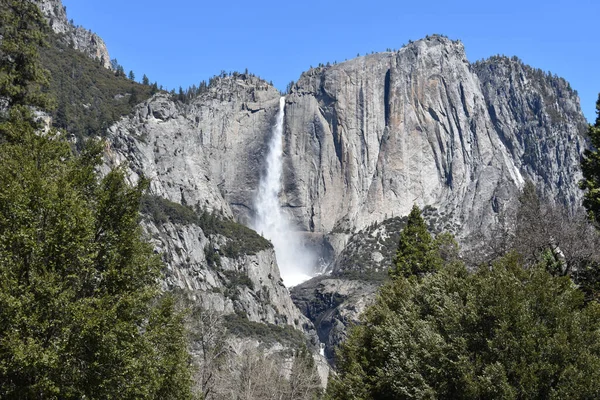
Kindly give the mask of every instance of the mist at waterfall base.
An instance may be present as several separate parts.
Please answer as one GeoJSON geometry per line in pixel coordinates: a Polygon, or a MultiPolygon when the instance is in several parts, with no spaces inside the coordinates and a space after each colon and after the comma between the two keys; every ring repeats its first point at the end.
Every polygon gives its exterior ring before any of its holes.
{"type": "Polygon", "coordinates": [[[260,234],[271,241],[275,250],[277,261],[284,284],[289,287],[297,285],[311,278],[317,261],[317,256],[308,248],[304,245],[301,235],[294,230],[280,206],[279,199],[279,194],[282,188],[283,152],[283,133],[285,98],[281,96],[276,122],[273,128],[268,150],[265,173],[261,177],[255,203],[255,218],[253,222],[253,228],[260,234]]]}

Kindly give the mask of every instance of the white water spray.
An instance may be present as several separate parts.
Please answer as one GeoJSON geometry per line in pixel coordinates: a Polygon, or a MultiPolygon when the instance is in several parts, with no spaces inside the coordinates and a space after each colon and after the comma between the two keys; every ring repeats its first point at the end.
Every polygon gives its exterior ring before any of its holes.
{"type": "Polygon", "coordinates": [[[291,287],[311,278],[314,268],[316,257],[310,250],[305,247],[299,234],[293,230],[279,204],[279,196],[282,186],[281,182],[283,165],[282,150],[285,97],[281,97],[275,126],[273,128],[266,161],[266,172],[261,178],[255,203],[256,217],[253,223],[253,228],[273,243],[279,268],[285,285],[291,287]]]}

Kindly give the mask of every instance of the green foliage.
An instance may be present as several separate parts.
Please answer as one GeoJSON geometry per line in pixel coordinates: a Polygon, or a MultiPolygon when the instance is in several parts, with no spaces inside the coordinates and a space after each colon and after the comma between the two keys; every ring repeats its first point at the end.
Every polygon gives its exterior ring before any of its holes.
{"type": "Polygon", "coordinates": [[[57,107],[51,114],[54,126],[63,129],[77,138],[79,147],[84,143],[84,139],[89,137],[104,136],[107,128],[123,116],[131,114],[135,105],[148,99],[153,93],[152,87],[139,84],[125,78],[124,73],[116,75],[111,71],[103,67],[100,62],[92,60],[84,54],[68,46],[55,34],[48,35],[50,46],[41,50],[43,66],[50,71],[52,78],[49,83],[48,91],[57,101],[57,107]]]}
{"type": "Polygon", "coordinates": [[[594,302],[584,306],[583,296],[566,277],[553,277],[542,265],[524,269],[516,257],[507,257],[471,275],[461,264],[453,263],[436,274],[425,275],[419,280],[400,277],[383,287],[375,303],[362,317],[362,324],[353,328],[347,341],[342,346],[338,355],[338,376],[329,382],[328,395],[330,399],[391,399],[414,398],[467,399],[494,398],[598,398],[600,394],[600,333],[597,328],[600,322],[600,306],[594,302]]]}
{"type": "Polygon", "coordinates": [[[0,392],[3,398],[80,398],[116,397],[123,398],[189,398],[188,360],[180,317],[167,298],[156,302],[161,265],[149,246],[141,240],[137,214],[142,187],[127,187],[122,171],[113,171],[98,183],[94,172],[99,160],[100,146],[87,150],[81,158],[72,157],[67,143],[59,138],[31,135],[25,145],[4,144],[0,148],[0,183],[5,190],[0,194],[0,288],[0,392]]]}
{"type": "Polygon", "coordinates": [[[221,266],[221,261],[219,251],[214,248],[214,244],[210,241],[208,242],[204,249],[204,254],[207,262],[210,267],[215,268],[220,268],[221,266]]]}
{"type": "MultiPolygon", "coordinates": [[[[206,236],[217,235],[221,235],[228,239],[225,244],[220,250],[223,255],[230,258],[237,258],[244,255],[253,255],[261,251],[272,247],[271,243],[251,229],[232,220],[221,217],[213,212],[203,211],[197,212],[188,206],[182,205],[154,195],[145,195],[142,199],[142,213],[148,216],[155,222],[160,224],[168,222],[186,225],[194,224],[200,226],[206,236]]],[[[213,261],[217,264],[216,257],[213,261]]]]}
{"type": "Polygon", "coordinates": [[[247,273],[241,273],[234,271],[223,271],[223,274],[227,277],[228,281],[226,288],[230,290],[239,290],[240,287],[245,286],[252,291],[256,290],[255,289],[253,281],[248,277],[247,273]]]}
{"type": "Polygon", "coordinates": [[[581,268],[574,272],[572,277],[574,282],[578,285],[579,289],[585,294],[587,301],[593,301],[600,302],[600,264],[596,262],[594,263],[588,263],[581,268]]]}
{"type": "Polygon", "coordinates": [[[141,210],[142,214],[149,216],[154,223],[163,224],[169,222],[182,225],[199,224],[199,219],[197,213],[189,207],[168,200],[159,196],[146,194],[142,197],[141,204],[141,210]]]}
{"type": "Polygon", "coordinates": [[[103,148],[102,143],[90,142],[78,157],[73,156],[69,144],[55,131],[41,134],[33,120],[29,105],[43,107],[35,88],[43,83],[43,72],[34,72],[38,67],[35,46],[39,37],[40,16],[30,1],[1,2],[3,30],[6,39],[19,44],[5,49],[17,63],[0,63],[1,90],[8,103],[8,117],[0,123],[0,238],[0,397],[4,399],[32,399],[61,398],[185,399],[191,397],[190,369],[181,314],[168,296],[160,298],[158,282],[162,265],[148,244],[142,240],[138,220],[138,208],[145,181],[133,188],[127,185],[122,170],[113,170],[100,180],[96,174],[103,148]]]}
{"type": "Polygon", "coordinates": [[[48,72],[41,67],[38,55],[38,47],[46,45],[44,34],[47,28],[41,12],[36,4],[29,0],[3,0],[0,4],[0,35],[3,39],[0,43],[0,98],[8,102],[8,109],[14,109],[15,107],[32,106],[45,109],[50,105],[49,97],[42,93],[42,88],[48,81],[48,72]]]}
{"type": "Polygon", "coordinates": [[[403,277],[415,276],[419,277],[425,274],[435,272],[441,267],[442,260],[433,239],[428,231],[424,220],[421,216],[421,211],[418,206],[414,205],[409,215],[405,228],[401,231],[398,248],[394,262],[395,266],[390,271],[391,277],[405,276],[403,277]]]}
{"type": "Polygon", "coordinates": [[[600,228],[600,94],[596,106],[597,117],[594,125],[589,126],[588,134],[591,142],[592,148],[585,151],[585,157],[582,159],[581,166],[583,174],[583,179],[580,183],[581,189],[585,190],[583,205],[588,211],[590,217],[600,228]]]}
{"type": "Polygon", "coordinates": [[[281,326],[268,323],[261,323],[250,321],[245,315],[231,314],[225,316],[225,325],[228,331],[232,334],[239,337],[249,337],[254,338],[265,344],[280,343],[294,347],[306,346],[306,339],[300,331],[288,325],[281,326]]]}

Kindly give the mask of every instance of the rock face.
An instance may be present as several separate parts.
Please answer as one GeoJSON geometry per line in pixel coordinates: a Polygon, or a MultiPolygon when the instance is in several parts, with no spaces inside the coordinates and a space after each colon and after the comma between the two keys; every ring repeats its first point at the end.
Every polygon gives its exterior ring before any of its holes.
{"type": "Polygon", "coordinates": [[[306,282],[292,290],[292,297],[295,303],[300,309],[314,324],[320,340],[324,347],[324,355],[330,361],[334,361],[335,347],[346,338],[346,328],[348,324],[357,322],[360,315],[373,301],[377,290],[381,282],[366,281],[357,279],[341,279],[333,277],[318,277],[306,282]]]}
{"type": "Polygon", "coordinates": [[[573,207],[581,196],[575,182],[579,181],[578,160],[584,144],[581,132],[585,121],[580,111],[577,96],[562,79],[546,76],[513,60],[493,59],[473,66],[467,61],[462,43],[435,36],[409,44],[399,51],[366,56],[332,66],[313,69],[303,74],[287,98],[286,127],[286,201],[296,220],[304,229],[329,232],[336,228],[356,230],[393,215],[406,215],[414,203],[433,206],[452,215],[461,226],[461,236],[488,230],[496,221],[497,212],[509,205],[526,178],[539,184],[546,196],[573,207]]]}
{"type": "MultiPolygon", "coordinates": [[[[260,176],[263,150],[266,146],[271,125],[278,107],[279,92],[256,77],[237,75],[230,77],[216,78],[210,88],[189,105],[176,102],[167,94],[159,94],[137,106],[134,114],[111,127],[108,132],[107,167],[125,164],[130,172],[129,177],[134,183],[142,176],[151,179],[151,193],[169,201],[189,206],[197,210],[215,213],[227,219],[235,215],[247,222],[251,216],[254,194],[260,176]]],[[[156,250],[164,255],[168,268],[164,286],[168,289],[178,288],[193,292],[203,306],[226,314],[243,313],[250,321],[277,324],[287,324],[314,335],[312,323],[302,315],[292,302],[288,291],[282,283],[272,247],[260,251],[254,254],[231,258],[221,256],[218,268],[208,262],[206,252],[226,245],[228,239],[219,235],[209,236],[198,224],[178,225],[148,221],[143,225],[155,244],[156,250]]]]}
{"type": "MultiPolygon", "coordinates": [[[[284,189],[280,195],[281,205],[299,229],[328,249],[334,276],[322,276],[293,289],[295,302],[314,324],[330,358],[346,327],[372,298],[393,252],[391,227],[416,204],[436,210],[431,214],[443,230],[453,231],[463,243],[473,247],[498,223],[498,214],[516,204],[516,195],[526,179],[532,180],[546,197],[574,209],[579,206],[579,158],[585,146],[585,123],[577,96],[564,80],[523,65],[519,60],[499,57],[470,65],[462,44],[436,35],[410,44],[399,51],[369,55],[336,65],[317,68],[304,73],[285,99],[284,156],[284,189]],[[372,268],[357,267],[356,260],[372,237],[383,248],[369,248],[368,263],[372,268]],[[377,271],[378,281],[362,276],[377,271]]],[[[132,183],[143,175],[151,179],[152,194],[200,210],[207,210],[248,225],[254,214],[254,201],[280,96],[276,89],[252,75],[238,74],[213,78],[208,88],[187,105],[162,92],[136,107],[135,113],[112,126],[107,133],[107,165],[127,164],[132,183]]],[[[311,333],[312,326],[290,302],[287,290],[280,283],[272,249],[224,260],[218,269],[208,263],[211,250],[226,243],[198,227],[148,223],[146,229],[165,256],[170,270],[164,287],[186,288],[208,307],[227,313],[246,313],[251,321],[290,325],[311,333]],[[232,296],[226,289],[235,283],[240,286],[232,296]]]]}
{"type": "Polygon", "coordinates": [[[144,226],[151,239],[156,251],[166,256],[167,269],[163,287],[168,290],[179,289],[192,292],[203,308],[226,314],[240,313],[246,316],[249,321],[267,323],[278,325],[289,325],[313,335],[315,334],[312,324],[298,309],[291,300],[288,290],[283,284],[277,266],[274,252],[271,246],[254,254],[242,254],[238,257],[221,256],[218,265],[211,265],[206,256],[207,251],[213,251],[214,243],[224,244],[230,239],[222,236],[217,237],[206,234],[197,224],[187,224],[159,223],[147,221],[144,226]]]}
{"type": "Polygon", "coordinates": [[[581,176],[579,161],[585,145],[582,132],[587,132],[587,122],[582,115],[578,97],[565,80],[525,65],[518,58],[493,57],[487,60],[473,64],[473,69],[479,78],[489,114],[494,129],[523,174],[533,181],[544,196],[549,199],[556,199],[561,203],[573,209],[581,203],[581,192],[576,185],[581,176]]]}
{"type": "Polygon", "coordinates": [[[127,162],[134,174],[143,174],[152,180],[152,192],[173,201],[205,209],[222,211],[227,217],[235,214],[240,221],[248,223],[253,213],[253,202],[262,170],[272,124],[278,109],[279,92],[259,78],[243,75],[216,78],[212,86],[190,104],[177,103],[169,94],[158,94],[136,108],[135,115],[124,119],[109,129],[111,152],[114,163],[127,162]]]}
{"type": "Polygon", "coordinates": [[[76,49],[86,54],[91,58],[102,62],[104,67],[110,69],[110,57],[106,46],[103,40],[96,34],[80,26],[74,26],[67,18],[66,7],[62,5],[61,0],[33,0],[39,7],[46,19],[49,25],[54,32],[62,36],[62,38],[66,43],[71,45],[76,49]]]}
{"type": "Polygon", "coordinates": [[[564,80],[524,65],[517,59],[498,57],[472,64],[467,61],[462,43],[435,36],[411,44],[396,52],[365,56],[340,64],[311,70],[303,74],[287,98],[285,200],[298,225],[307,230],[329,232],[328,238],[337,255],[332,265],[332,278],[320,277],[294,288],[291,294],[305,314],[314,322],[329,359],[333,354],[333,348],[344,336],[344,326],[356,320],[354,310],[364,309],[364,298],[371,298],[377,285],[372,282],[390,265],[389,236],[379,236],[379,224],[392,225],[394,219],[408,213],[413,204],[434,206],[433,225],[456,234],[464,245],[474,247],[497,224],[500,211],[515,209],[516,195],[526,179],[533,180],[543,196],[576,210],[582,196],[576,184],[581,177],[579,159],[585,145],[584,134],[587,124],[580,110],[578,97],[564,80]],[[335,278],[336,286],[328,281],[335,278]]]}

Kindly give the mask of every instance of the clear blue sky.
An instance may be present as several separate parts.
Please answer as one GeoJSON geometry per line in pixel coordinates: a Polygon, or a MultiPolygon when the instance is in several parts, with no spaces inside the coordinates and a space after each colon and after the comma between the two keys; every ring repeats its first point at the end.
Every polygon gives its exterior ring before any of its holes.
{"type": "Polygon", "coordinates": [[[469,61],[474,61],[497,54],[515,55],[531,66],[555,73],[568,80],[579,93],[584,114],[590,121],[595,119],[595,104],[600,88],[600,0],[561,0],[449,1],[445,0],[403,1],[357,0],[335,1],[322,0],[280,1],[131,0],[63,0],[69,19],[99,34],[106,42],[112,58],[117,58],[127,72],[133,69],[139,81],[144,73],[151,79],[171,89],[198,83],[222,71],[242,71],[246,68],[282,89],[311,65],[348,59],[373,51],[383,51],[387,48],[399,48],[410,39],[415,40],[434,33],[441,33],[464,42],[469,61]]]}

